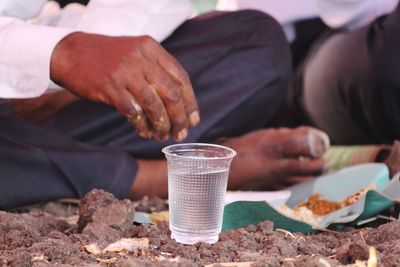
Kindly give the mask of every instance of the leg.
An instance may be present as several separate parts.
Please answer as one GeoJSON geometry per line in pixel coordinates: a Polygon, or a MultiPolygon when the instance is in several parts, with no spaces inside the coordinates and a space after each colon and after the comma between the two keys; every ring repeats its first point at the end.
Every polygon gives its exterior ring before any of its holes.
{"type": "Polygon", "coordinates": [[[399,76],[400,62],[400,53],[398,49],[400,42],[398,35],[400,28],[400,6],[392,14],[378,19],[366,27],[350,32],[340,32],[332,35],[316,45],[306,61],[295,82],[296,90],[302,93],[301,103],[302,107],[312,124],[328,133],[334,144],[342,144],[392,143],[400,134],[400,109],[398,105],[400,96],[400,80],[399,76]]]}
{"type": "Polygon", "coordinates": [[[311,19],[307,19],[296,22],[294,25],[296,36],[295,40],[290,44],[293,62],[293,67],[296,68],[304,59],[313,43],[321,37],[329,28],[324,24],[320,18],[313,18],[311,19]]]}
{"type": "MultiPolygon", "coordinates": [[[[286,86],[290,68],[289,49],[282,31],[278,23],[270,17],[262,13],[254,11],[243,11],[231,13],[213,13],[190,20],[184,24],[167,40],[163,44],[181,63],[187,71],[192,81],[200,107],[202,118],[201,124],[189,132],[188,142],[204,141],[209,142],[218,138],[240,135],[246,132],[263,127],[272,119],[286,96],[286,86]]],[[[71,105],[52,118],[44,122],[47,127],[51,127],[66,133],[78,140],[86,143],[103,146],[126,151],[136,157],[145,158],[162,158],[161,148],[170,143],[162,143],[142,139],[133,132],[131,127],[122,116],[111,108],[101,104],[80,101],[71,105]]]]}
{"type": "Polygon", "coordinates": [[[136,173],[136,164],[128,155],[108,149],[102,149],[81,144],[71,140],[60,134],[29,124],[14,117],[7,110],[7,104],[0,104],[0,171],[1,175],[0,196],[0,208],[2,209],[65,197],[81,197],[87,192],[94,188],[101,188],[113,193],[118,197],[126,197],[136,173]]]}
{"type": "MultiPolygon", "coordinates": [[[[239,155],[233,162],[229,188],[245,188],[258,189],[275,187],[278,182],[290,184],[285,177],[319,175],[324,169],[324,161],[299,162],[297,158],[301,155],[312,157],[320,156],[321,150],[326,149],[327,141],[325,136],[311,129],[283,130],[261,130],[255,133],[251,132],[269,125],[286,97],[286,86],[291,67],[289,48],[279,24],[269,16],[255,11],[241,11],[232,13],[215,13],[204,15],[186,22],[162,44],[177,58],[188,72],[193,84],[200,107],[202,118],[201,124],[190,132],[187,142],[214,142],[219,138],[241,136],[221,142],[238,151],[239,155]]],[[[99,104],[81,101],[67,107],[56,116],[48,120],[44,124],[67,133],[81,141],[126,151],[138,158],[162,158],[161,148],[170,143],[161,143],[142,139],[135,135],[126,120],[112,108],[99,104]]],[[[138,176],[133,187],[133,195],[150,194],[166,196],[166,166],[163,160],[144,161],[140,159],[138,176]]]]}
{"type": "MultiPolygon", "coordinates": [[[[296,159],[301,155],[312,157],[319,156],[314,152],[321,149],[310,149],[310,143],[317,143],[325,149],[327,144],[315,130],[299,129],[295,131],[283,130],[274,131],[262,130],[254,134],[248,133],[269,124],[286,96],[286,87],[290,69],[289,49],[279,24],[270,17],[262,13],[253,11],[242,11],[233,13],[219,13],[209,14],[189,21],[181,26],[169,39],[164,42],[164,46],[179,60],[189,73],[197,95],[202,114],[202,123],[190,131],[187,142],[213,142],[222,137],[242,136],[227,140],[223,143],[236,149],[241,156],[233,162],[233,169],[238,166],[237,171],[231,174],[231,188],[238,188],[242,185],[253,188],[264,188],[279,180],[291,176],[302,176],[321,174],[323,167],[323,161],[300,162],[296,159]],[[242,163],[254,161],[256,164],[246,166],[242,163]]],[[[43,125],[59,130],[82,142],[125,151],[140,159],[162,159],[161,148],[167,144],[142,139],[135,135],[132,129],[123,117],[111,108],[101,104],[79,101],[65,108],[55,116],[43,122],[43,125]]],[[[166,196],[166,168],[164,160],[138,160],[139,169],[131,193],[137,197],[144,194],[166,196]]]]}

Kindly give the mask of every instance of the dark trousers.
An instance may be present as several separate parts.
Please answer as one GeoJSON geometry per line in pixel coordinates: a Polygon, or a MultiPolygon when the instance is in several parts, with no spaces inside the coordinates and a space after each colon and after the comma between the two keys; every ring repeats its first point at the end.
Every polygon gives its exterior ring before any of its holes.
{"type": "Polygon", "coordinates": [[[400,137],[400,21],[400,6],[392,13],[377,19],[366,27],[353,31],[342,31],[332,32],[328,34],[315,44],[305,61],[296,74],[292,84],[294,91],[294,102],[298,104],[297,114],[302,114],[301,123],[307,122],[327,132],[334,144],[356,144],[391,143],[400,137]]]}
{"type": "MultiPolygon", "coordinates": [[[[139,138],[125,119],[111,107],[101,104],[81,100],[65,108],[59,113],[38,126],[31,125],[14,117],[4,104],[0,117],[0,207],[5,208],[63,197],[80,197],[92,188],[101,188],[109,191],[120,197],[124,197],[128,192],[135,176],[137,167],[134,158],[162,158],[161,148],[172,142],[162,143],[139,138]]],[[[290,72],[290,53],[279,24],[269,16],[255,11],[242,11],[231,13],[213,13],[189,20],[176,30],[163,44],[166,49],[180,61],[190,76],[199,103],[202,121],[198,127],[190,129],[186,142],[211,142],[222,137],[236,136],[269,125],[287,96],[287,82],[290,72]]]]}

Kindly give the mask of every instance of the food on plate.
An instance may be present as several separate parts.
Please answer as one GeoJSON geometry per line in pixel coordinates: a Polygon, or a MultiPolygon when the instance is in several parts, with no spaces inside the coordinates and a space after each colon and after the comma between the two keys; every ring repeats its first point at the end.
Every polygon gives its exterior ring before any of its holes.
{"type": "Polygon", "coordinates": [[[366,187],[340,201],[331,201],[323,199],[323,195],[319,193],[316,193],[312,195],[306,200],[298,204],[292,208],[285,205],[280,205],[277,207],[278,211],[285,215],[294,219],[302,221],[307,223],[311,225],[318,225],[318,224],[322,217],[330,213],[350,205],[354,203],[370,190],[376,189],[376,185],[374,183],[366,187]]]}
{"type": "Polygon", "coordinates": [[[284,204],[280,204],[275,208],[282,214],[290,218],[307,223],[313,226],[317,226],[319,223],[322,217],[317,215],[313,214],[313,212],[305,207],[300,207],[296,209],[293,209],[284,204]]]}
{"type": "Polygon", "coordinates": [[[367,187],[348,197],[342,201],[344,205],[344,206],[348,206],[354,203],[355,202],[370,190],[372,190],[376,189],[376,186],[374,182],[367,187]]]}
{"type": "Polygon", "coordinates": [[[304,207],[308,209],[314,214],[318,216],[322,216],[342,208],[344,203],[342,201],[338,202],[335,202],[322,199],[322,195],[317,193],[309,197],[307,201],[303,202],[300,203],[293,208],[295,210],[301,208],[299,207],[304,207]]]}

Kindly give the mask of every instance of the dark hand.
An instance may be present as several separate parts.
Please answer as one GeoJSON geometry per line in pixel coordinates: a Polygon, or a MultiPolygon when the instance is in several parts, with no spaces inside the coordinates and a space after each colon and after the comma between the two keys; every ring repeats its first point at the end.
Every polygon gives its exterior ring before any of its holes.
{"type": "Polygon", "coordinates": [[[139,135],[146,138],[154,137],[158,140],[166,140],[170,134],[179,142],[187,136],[188,127],[197,125],[200,119],[197,102],[189,79],[187,74],[177,61],[157,42],[148,36],[136,37],[112,37],[82,33],[72,33],[63,39],[54,49],[51,60],[51,76],[52,80],[80,97],[112,105],[122,113],[134,127],[139,135]]]}

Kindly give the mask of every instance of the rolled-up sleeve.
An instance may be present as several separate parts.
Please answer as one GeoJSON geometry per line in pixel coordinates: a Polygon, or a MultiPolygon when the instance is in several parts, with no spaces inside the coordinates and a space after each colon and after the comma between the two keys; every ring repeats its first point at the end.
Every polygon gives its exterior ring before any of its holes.
{"type": "MultiPolygon", "coordinates": [[[[132,36],[149,35],[159,41],[163,40],[167,37],[182,23],[192,15],[191,3],[187,0],[159,0],[155,1],[139,0],[91,0],[86,8],[73,10],[69,9],[73,14],[69,14],[69,21],[62,20],[66,24],[60,23],[57,27],[33,25],[11,17],[0,16],[0,98],[29,98],[36,97],[42,94],[49,88],[50,81],[50,65],[51,55],[58,42],[69,33],[77,31],[115,36],[132,36]]],[[[61,12],[60,18],[67,18],[61,12]]]]}
{"type": "Polygon", "coordinates": [[[29,98],[41,95],[48,87],[50,80],[50,65],[51,55],[54,48],[59,41],[68,34],[72,32],[71,30],[46,26],[40,26],[30,25],[20,20],[8,17],[0,17],[0,98],[29,98]]]}

